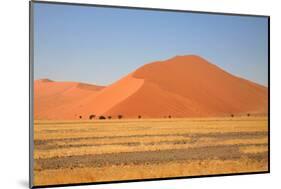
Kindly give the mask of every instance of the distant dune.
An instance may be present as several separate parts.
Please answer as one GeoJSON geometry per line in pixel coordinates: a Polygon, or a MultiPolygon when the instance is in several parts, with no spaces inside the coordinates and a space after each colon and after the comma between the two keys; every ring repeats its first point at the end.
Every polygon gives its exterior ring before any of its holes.
{"type": "Polygon", "coordinates": [[[121,114],[124,118],[136,118],[140,115],[143,118],[160,118],[169,116],[174,117],[199,117],[222,116],[254,114],[268,114],[268,97],[267,88],[247,80],[234,76],[202,58],[194,55],[187,56],[177,56],[168,60],[150,63],[143,66],[116,82],[106,87],[72,82],[57,82],[46,79],[34,81],[34,108],[35,119],[79,119],[80,115],[84,119],[89,119],[89,116],[93,114],[97,116],[102,115],[116,117],[121,114]]]}

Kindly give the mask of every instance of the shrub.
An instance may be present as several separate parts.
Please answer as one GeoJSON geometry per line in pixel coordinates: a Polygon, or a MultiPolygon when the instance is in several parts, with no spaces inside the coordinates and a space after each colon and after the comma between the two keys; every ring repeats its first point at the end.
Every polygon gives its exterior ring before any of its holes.
{"type": "Polygon", "coordinates": [[[138,118],[141,119],[141,115],[139,115],[138,118]]]}
{"type": "Polygon", "coordinates": [[[99,119],[106,119],[106,117],[104,116],[99,116],[99,119]]]}
{"type": "Polygon", "coordinates": [[[250,117],[250,113],[248,113],[247,116],[250,117]]]}
{"type": "Polygon", "coordinates": [[[90,114],[89,119],[94,119],[95,117],[95,115],[91,115],[90,114]]]}
{"type": "Polygon", "coordinates": [[[171,115],[169,115],[168,118],[171,118],[171,115]]]}
{"type": "Polygon", "coordinates": [[[109,116],[108,115],[108,119],[111,119],[113,117],[109,116]]]}
{"type": "Polygon", "coordinates": [[[82,119],[82,116],[80,114],[79,119],[82,119]]]}
{"type": "Polygon", "coordinates": [[[231,114],[231,117],[234,117],[234,114],[231,114]]]}
{"type": "Polygon", "coordinates": [[[122,115],[118,115],[118,119],[122,119],[123,116],[122,115]]]}

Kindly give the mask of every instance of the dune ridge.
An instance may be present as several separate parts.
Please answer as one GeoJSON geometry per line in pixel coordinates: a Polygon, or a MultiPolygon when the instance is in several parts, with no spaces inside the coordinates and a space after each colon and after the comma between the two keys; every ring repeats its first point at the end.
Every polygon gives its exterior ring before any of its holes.
{"type": "Polygon", "coordinates": [[[52,81],[48,79],[38,80],[34,81],[34,105],[35,119],[56,119],[60,120],[67,119],[89,119],[90,115],[100,115],[116,117],[121,114],[124,118],[136,118],[140,116],[144,118],[183,117],[195,117],[228,116],[235,114],[239,115],[246,114],[268,114],[268,97],[267,88],[256,83],[235,76],[225,71],[197,55],[187,55],[185,56],[176,56],[167,60],[154,62],[146,64],[114,83],[106,87],[74,82],[60,82],[52,81]]]}

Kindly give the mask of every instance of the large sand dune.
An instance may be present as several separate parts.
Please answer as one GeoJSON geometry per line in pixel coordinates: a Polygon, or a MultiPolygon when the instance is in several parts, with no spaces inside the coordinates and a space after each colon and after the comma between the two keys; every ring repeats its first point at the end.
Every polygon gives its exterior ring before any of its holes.
{"type": "Polygon", "coordinates": [[[35,109],[35,119],[79,119],[80,115],[84,119],[88,119],[90,114],[110,116],[114,118],[118,115],[122,115],[126,118],[135,118],[140,115],[144,118],[159,118],[167,116],[178,117],[196,117],[217,116],[244,115],[248,113],[255,114],[267,114],[268,106],[268,97],[267,88],[258,84],[232,75],[198,56],[191,55],[189,56],[177,56],[168,60],[150,63],[143,66],[116,82],[106,87],[102,87],[72,82],[55,82],[48,80],[41,80],[35,81],[34,91],[35,109]]]}

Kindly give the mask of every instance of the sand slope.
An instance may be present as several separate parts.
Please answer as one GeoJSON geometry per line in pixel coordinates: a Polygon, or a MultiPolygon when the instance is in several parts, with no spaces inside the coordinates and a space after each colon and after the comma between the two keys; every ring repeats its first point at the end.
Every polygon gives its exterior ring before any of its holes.
{"type": "Polygon", "coordinates": [[[225,116],[223,115],[250,113],[267,113],[267,88],[251,82],[234,76],[222,70],[216,66],[197,56],[178,56],[166,61],[150,63],[136,70],[132,75],[135,77],[144,79],[144,84],[136,93],[110,110],[107,114],[116,114],[118,113],[130,116],[141,115],[148,117],[161,117],[169,115],[176,117],[205,116],[225,116]]]}
{"type": "Polygon", "coordinates": [[[150,118],[160,118],[170,115],[173,117],[194,117],[217,116],[230,116],[230,114],[267,114],[268,104],[268,99],[267,88],[247,80],[233,76],[202,58],[194,55],[187,56],[177,56],[168,60],[150,63],[143,66],[116,82],[104,88],[95,86],[89,87],[79,87],[80,84],[69,82],[52,82],[43,80],[39,81],[35,81],[35,119],[77,119],[81,115],[85,120],[92,114],[116,117],[118,115],[122,115],[126,118],[135,118],[139,116],[150,118]],[[45,92],[40,94],[40,89],[45,92]]]}
{"type": "MultiPolygon", "coordinates": [[[[63,115],[62,113],[59,115],[65,119],[72,119],[81,115],[83,119],[88,119],[90,115],[94,115],[99,116],[99,115],[110,116],[106,112],[118,104],[125,100],[130,96],[136,92],[141,87],[143,83],[143,79],[137,79],[133,77],[129,74],[129,75],[125,77],[94,94],[83,99],[78,100],[75,105],[71,104],[66,104],[64,107],[70,111],[64,111],[63,115]]],[[[119,114],[116,114],[115,117],[119,114]]]]}

